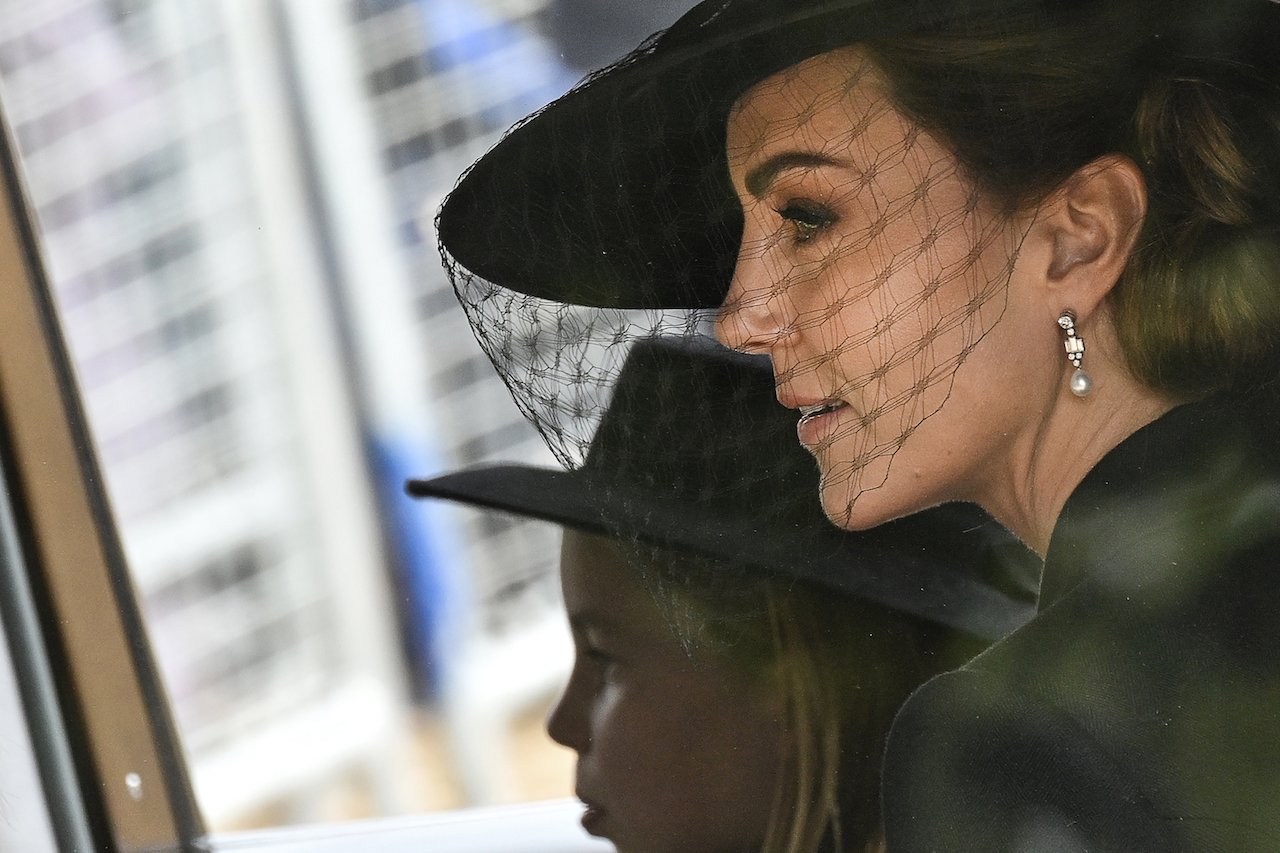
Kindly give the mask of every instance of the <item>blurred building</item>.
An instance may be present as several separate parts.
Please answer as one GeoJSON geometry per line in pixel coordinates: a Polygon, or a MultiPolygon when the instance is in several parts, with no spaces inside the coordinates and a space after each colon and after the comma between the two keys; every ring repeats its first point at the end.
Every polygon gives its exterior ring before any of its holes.
{"type": "Polygon", "coordinates": [[[298,326],[299,317],[325,316],[319,264],[285,249],[307,231],[304,219],[276,209],[291,190],[286,176],[271,177],[263,170],[260,127],[245,100],[244,38],[220,3],[7,1],[0,3],[0,81],[7,117],[19,142],[64,325],[124,544],[206,812],[216,825],[278,797],[303,793],[325,775],[356,763],[383,777],[406,714],[376,516],[367,499],[367,475],[334,334],[298,326]]]}
{"type": "Polygon", "coordinates": [[[577,9],[585,0],[171,0],[0,0],[0,97],[21,151],[66,332],[119,527],[182,736],[194,763],[198,799],[215,828],[282,799],[302,802],[331,776],[356,768],[369,779],[380,812],[417,807],[400,774],[412,694],[440,712],[463,790],[476,803],[507,797],[499,752],[506,718],[556,688],[570,655],[558,608],[556,535],[548,528],[490,514],[409,502],[401,492],[404,479],[495,458],[552,464],[545,446],[519,414],[472,337],[440,265],[430,224],[434,210],[462,170],[522,116],[568,89],[584,70],[583,43],[631,45],[689,3],[659,4],[631,17],[577,9]]]}

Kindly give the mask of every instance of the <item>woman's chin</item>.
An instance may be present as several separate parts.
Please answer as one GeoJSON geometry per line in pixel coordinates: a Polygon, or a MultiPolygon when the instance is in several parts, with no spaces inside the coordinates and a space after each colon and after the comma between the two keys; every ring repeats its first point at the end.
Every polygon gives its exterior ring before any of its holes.
{"type": "Polygon", "coordinates": [[[824,485],[821,491],[821,500],[823,512],[832,523],[843,529],[853,531],[870,529],[904,513],[894,513],[886,507],[880,505],[874,492],[870,492],[859,494],[847,484],[834,484],[830,486],[824,485]]]}
{"type": "Polygon", "coordinates": [[[886,461],[883,472],[864,469],[852,472],[846,470],[838,475],[823,472],[820,484],[820,495],[823,512],[832,523],[843,529],[852,531],[865,530],[914,512],[919,508],[911,504],[893,486],[893,481],[886,476],[888,466],[886,461]]]}

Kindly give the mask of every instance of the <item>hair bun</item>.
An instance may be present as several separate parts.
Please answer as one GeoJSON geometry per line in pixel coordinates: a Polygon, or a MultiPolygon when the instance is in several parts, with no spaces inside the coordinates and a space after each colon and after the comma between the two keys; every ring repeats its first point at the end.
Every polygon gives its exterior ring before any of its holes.
{"type": "Polygon", "coordinates": [[[1135,372],[1153,385],[1191,397],[1225,387],[1245,387],[1274,381],[1280,362],[1276,341],[1280,331],[1280,78],[1276,56],[1280,51],[1280,6],[1267,0],[1253,0],[1267,14],[1248,16],[1258,27],[1250,30],[1243,16],[1231,18],[1231,27],[1212,14],[1206,31],[1170,50],[1147,82],[1135,112],[1133,150],[1147,177],[1150,203],[1144,233],[1115,298],[1121,316],[1121,338],[1135,372]]]}
{"type": "Polygon", "coordinates": [[[1280,201],[1280,3],[1273,0],[1164,0],[1149,10],[1163,22],[1150,38],[1147,66],[1152,73],[1143,88],[1134,118],[1135,150],[1145,167],[1154,198],[1173,207],[1169,213],[1234,227],[1266,226],[1279,220],[1277,206],[1280,201]]]}
{"type": "Polygon", "coordinates": [[[1144,167],[1153,201],[1153,212],[1170,226],[1187,217],[1238,227],[1277,222],[1280,197],[1280,84],[1261,78],[1253,68],[1214,60],[1197,60],[1151,82],[1141,98],[1134,120],[1135,152],[1144,167]]]}

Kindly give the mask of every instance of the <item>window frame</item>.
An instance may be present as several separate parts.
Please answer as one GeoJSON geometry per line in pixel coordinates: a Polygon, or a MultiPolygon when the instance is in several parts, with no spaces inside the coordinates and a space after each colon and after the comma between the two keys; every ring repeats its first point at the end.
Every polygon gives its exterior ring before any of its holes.
{"type": "MultiPolygon", "coordinates": [[[[34,612],[40,618],[47,662],[75,782],[64,787],[49,784],[59,776],[57,759],[41,748],[41,732],[33,731],[47,802],[55,824],[74,814],[80,829],[66,828],[60,841],[65,846],[73,832],[89,836],[95,848],[123,851],[191,850],[204,832],[165,695],[142,625],[141,615],[111,514],[66,347],[59,328],[32,209],[23,187],[16,144],[7,122],[0,116],[0,301],[6,308],[0,351],[0,423],[4,484],[13,512],[14,529],[34,612]]],[[[23,690],[28,720],[48,719],[31,690],[23,690]]]]}

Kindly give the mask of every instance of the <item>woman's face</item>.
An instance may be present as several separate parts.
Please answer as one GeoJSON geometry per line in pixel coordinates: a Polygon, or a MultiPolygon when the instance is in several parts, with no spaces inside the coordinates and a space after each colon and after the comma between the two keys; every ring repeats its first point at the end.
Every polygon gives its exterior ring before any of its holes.
{"type": "Polygon", "coordinates": [[[840,526],[860,529],[950,499],[980,500],[983,478],[997,475],[1010,424],[1030,409],[1027,388],[1058,377],[1036,378],[1057,344],[1052,329],[1027,326],[1018,315],[1031,310],[1015,292],[1017,247],[1027,222],[998,214],[980,195],[946,147],[897,112],[885,95],[886,83],[860,50],[848,48],[811,58],[756,85],[736,105],[727,127],[727,163],[744,211],[744,233],[734,278],[718,321],[718,335],[731,347],[771,355],[780,402],[801,412],[797,436],[820,463],[823,509],[840,526]],[[1044,331],[1043,339],[1012,335],[1017,328],[1044,331]]]}
{"type": "Polygon", "coordinates": [[[782,765],[783,732],[776,703],[764,688],[710,653],[686,652],[630,566],[607,539],[566,530],[561,565],[563,593],[576,647],[575,665],[568,686],[547,721],[551,737],[578,752],[576,792],[587,807],[582,824],[591,833],[611,840],[621,853],[744,853],[760,849],[782,765]]]}

